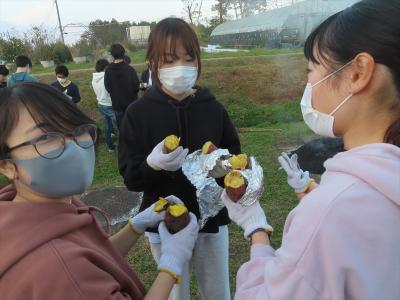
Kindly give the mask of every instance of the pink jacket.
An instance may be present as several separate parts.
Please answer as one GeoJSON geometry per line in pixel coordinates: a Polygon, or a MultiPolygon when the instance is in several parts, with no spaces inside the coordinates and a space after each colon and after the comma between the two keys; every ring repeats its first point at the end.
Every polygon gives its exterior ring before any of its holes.
{"type": "Polygon", "coordinates": [[[105,233],[91,212],[98,209],[84,205],[81,201],[76,200],[70,205],[58,203],[16,203],[12,201],[13,197],[12,189],[7,193],[7,188],[0,190],[0,299],[9,300],[112,300],[143,299],[145,294],[144,287],[120,254],[113,246],[109,240],[109,236],[105,233]]]}
{"type": "Polygon", "coordinates": [[[281,247],[277,250],[265,245],[256,245],[251,247],[251,259],[240,268],[237,279],[237,289],[235,299],[298,299],[302,300],[323,299],[356,299],[369,300],[400,299],[400,148],[389,144],[370,144],[341,153],[325,162],[326,171],[322,177],[320,186],[305,197],[289,215],[286,221],[281,247]]]}

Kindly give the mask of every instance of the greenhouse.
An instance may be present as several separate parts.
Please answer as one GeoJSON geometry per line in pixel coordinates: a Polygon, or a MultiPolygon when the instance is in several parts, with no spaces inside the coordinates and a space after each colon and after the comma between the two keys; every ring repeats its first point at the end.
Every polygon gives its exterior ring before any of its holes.
{"type": "Polygon", "coordinates": [[[304,0],[293,4],[241,19],[224,23],[216,27],[211,34],[211,44],[234,48],[252,48],[257,47],[280,48],[286,48],[299,47],[303,45],[306,38],[314,28],[329,16],[359,1],[355,0],[304,0]]]}

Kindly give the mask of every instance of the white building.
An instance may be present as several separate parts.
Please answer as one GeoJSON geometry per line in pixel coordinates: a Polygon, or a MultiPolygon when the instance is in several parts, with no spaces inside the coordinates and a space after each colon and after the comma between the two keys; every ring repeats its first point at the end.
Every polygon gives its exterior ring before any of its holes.
{"type": "Polygon", "coordinates": [[[149,36],[151,31],[150,26],[132,26],[128,28],[127,27],[127,32],[128,38],[132,43],[140,45],[144,45],[147,44],[148,38],[149,36]]]}

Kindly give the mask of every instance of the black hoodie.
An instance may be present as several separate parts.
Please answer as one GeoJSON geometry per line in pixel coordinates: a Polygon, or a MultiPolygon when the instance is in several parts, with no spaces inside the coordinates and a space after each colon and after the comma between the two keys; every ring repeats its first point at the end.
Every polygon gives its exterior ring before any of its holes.
{"type": "MultiPolygon", "coordinates": [[[[214,95],[206,88],[197,87],[196,93],[181,101],[177,101],[166,94],[156,86],[152,86],[143,96],[128,107],[121,128],[119,140],[119,169],[129,190],[144,192],[143,201],[140,208],[140,212],[162,197],[174,195],[180,198],[190,210],[199,217],[199,209],[196,198],[196,190],[180,169],[176,172],[156,171],[150,168],[147,164],[146,159],[156,145],[168,135],[175,134],[181,138],[181,145],[191,153],[201,148],[206,141],[212,141],[217,147],[229,149],[231,153],[236,154],[240,153],[240,143],[238,135],[223,105],[215,99],[214,95]]],[[[209,220],[202,230],[204,232],[218,232],[218,226],[229,224],[229,218],[225,207],[217,216],[209,220]]]]}
{"type": "Polygon", "coordinates": [[[137,99],[137,94],[139,91],[139,81],[138,77],[134,68],[124,62],[119,63],[112,63],[106,68],[104,80],[105,87],[108,92],[111,96],[112,106],[114,110],[120,112],[124,112],[129,105],[135,100],[137,99]]]}

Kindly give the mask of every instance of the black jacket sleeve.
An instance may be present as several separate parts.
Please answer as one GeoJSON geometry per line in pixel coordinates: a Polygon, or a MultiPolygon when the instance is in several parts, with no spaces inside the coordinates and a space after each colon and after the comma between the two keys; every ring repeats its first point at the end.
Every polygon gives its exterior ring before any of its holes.
{"type": "Polygon", "coordinates": [[[71,97],[73,102],[76,103],[78,103],[81,99],[81,98],[78,86],[75,84],[74,83],[70,90],[69,88],[67,94],[71,97]]]}
{"type": "Polygon", "coordinates": [[[132,79],[132,83],[133,93],[136,94],[139,92],[139,88],[140,84],[138,76],[135,69],[132,67],[131,66],[132,79]]]}
{"type": "Polygon", "coordinates": [[[110,75],[107,71],[106,69],[104,77],[104,82],[105,88],[109,94],[112,94],[112,85],[110,77],[110,75]]]}
{"type": "Polygon", "coordinates": [[[131,109],[129,109],[126,113],[121,126],[119,138],[118,159],[119,171],[123,178],[128,190],[139,192],[151,189],[151,186],[157,185],[167,174],[164,170],[156,171],[149,167],[146,160],[148,153],[143,148],[143,141],[139,131],[135,126],[134,119],[131,109]]]}

